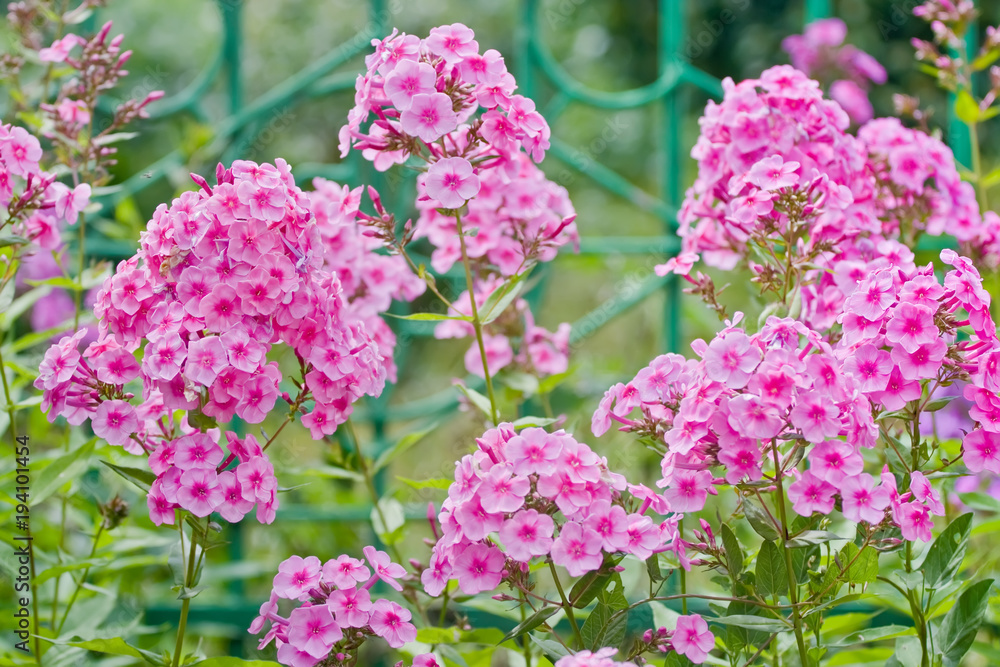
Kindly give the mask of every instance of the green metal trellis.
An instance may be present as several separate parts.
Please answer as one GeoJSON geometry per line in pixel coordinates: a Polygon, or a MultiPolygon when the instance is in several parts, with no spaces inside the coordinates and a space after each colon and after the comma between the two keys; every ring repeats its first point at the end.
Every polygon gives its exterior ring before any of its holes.
{"type": "MultiPolygon", "coordinates": [[[[676,232],[676,213],[683,196],[683,166],[689,146],[680,133],[687,110],[686,94],[693,89],[721,96],[721,82],[687,62],[681,55],[690,3],[683,0],[658,0],[657,79],[641,87],[614,93],[595,90],[574,79],[554,57],[542,37],[539,19],[541,0],[521,0],[515,54],[518,81],[524,95],[534,98],[551,125],[572,104],[608,111],[658,107],[662,120],[655,143],[662,173],[658,193],[650,193],[609,168],[594,161],[582,168],[572,161],[573,148],[554,135],[550,154],[593,183],[659,219],[663,233],[650,237],[584,237],[580,250],[583,255],[676,253],[680,247],[676,232]],[[545,100],[536,97],[543,88],[554,91],[545,100]]],[[[221,82],[228,94],[228,116],[215,123],[215,146],[225,162],[236,158],[276,111],[302,102],[353,89],[355,72],[340,68],[370,48],[369,41],[388,32],[386,0],[368,0],[368,27],[253,101],[245,102],[239,66],[243,44],[241,17],[245,5],[239,0],[217,0],[223,23],[223,39],[216,56],[185,90],[162,102],[154,114],[157,119],[185,112],[207,122],[209,117],[202,104],[206,93],[221,82]]],[[[653,277],[632,292],[575,322],[571,339],[575,343],[655,293],[665,292],[663,349],[678,351],[683,338],[678,279],[653,277]]],[[[443,415],[457,406],[457,394],[451,389],[417,400],[389,406],[391,387],[381,398],[368,402],[362,413],[374,432],[377,454],[390,445],[385,436],[389,423],[443,415]]],[[[241,585],[233,584],[231,604],[214,608],[196,605],[191,612],[191,622],[231,623],[237,637],[256,613],[257,602],[244,600],[241,585]]],[[[179,148],[162,157],[103,199],[107,211],[185,164],[185,154],[179,148]]],[[[301,164],[293,170],[298,181],[318,175],[349,183],[378,182],[376,174],[355,153],[342,164],[301,164]]],[[[283,520],[361,521],[369,517],[371,506],[360,505],[322,509],[291,507],[278,512],[283,520]]],[[[95,256],[128,256],[135,250],[98,238],[87,240],[87,249],[95,256]]],[[[804,0],[804,17],[806,22],[831,15],[830,0],[804,0]]],[[[177,614],[173,606],[147,609],[147,622],[173,621],[177,614]]],[[[401,322],[399,332],[412,336],[430,335],[429,323],[401,322]]],[[[239,525],[233,527],[231,556],[238,560],[243,546],[239,525]]],[[[398,359],[402,371],[406,362],[405,348],[398,359]]],[[[950,136],[962,138],[955,124],[950,136]]]]}

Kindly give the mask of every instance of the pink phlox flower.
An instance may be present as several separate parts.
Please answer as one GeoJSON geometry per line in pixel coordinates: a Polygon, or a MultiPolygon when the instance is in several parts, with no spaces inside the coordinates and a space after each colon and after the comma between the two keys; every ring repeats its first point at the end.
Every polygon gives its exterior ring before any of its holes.
{"type": "Polygon", "coordinates": [[[343,635],[330,610],[326,605],[316,605],[309,607],[299,607],[290,612],[287,632],[288,642],[315,658],[323,659],[328,654],[334,643],[342,639],[343,635]]]}
{"type": "Polygon", "coordinates": [[[377,600],[372,605],[369,625],[376,634],[386,640],[390,647],[399,648],[408,643],[416,640],[417,632],[416,628],[413,624],[408,622],[412,616],[410,611],[393,602],[386,600],[377,600]]]}
{"type": "Polygon", "coordinates": [[[805,470],[799,479],[788,487],[788,497],[792,501],[794,511],[801,516],[808,517],[815,512],[822,514],[828,514],[833,510],[837,488],[811,471],[813,470],[805,470]]]}
{"type": "Polygon", "coordinates": [[[715,637],[709,629],[706,621],[698,613],[685,616],[678,616],[675,629],[671,637],[671,644],[676,652],[697,664],[703,663],[715,644],[715,637]]]}
{"type": "Polygon", "coordinates": [[[541,514],[533,509],[519,510],[509,519],[504,522],[499,531],[499,536],[507,555],[511,558],[523,562],[529,561],[532,557],[546,555],[549,551],[553,541],[554,523],[551,517],[545,514],[541,514]]]}
{"type": "Polygon", "coordinates": [[[469,545],[463,549],[454,560],[454,573],[458,581],[460,589],[467,594],[474,594],[493,590],[499,585],[503,575],[505,560],[502,552],[494,546],[479,543],[469,545]]]}
{"type": "Polygon", "coordinates": [[[571,576],[577,577],[600,568],[603,562],[603,557],[601,549],[602,537],[597,532],[574,521],[568,521],[562,527],[558,536],[552,544],[551,555],[553,562],[558,565],[565,567],[571,576]]]}
{"type": "Polygon", "coordinates": [[[799,177],[796,172],[801,166],[799,162],[791,161],[785,161],[781,156],[776,154],[761,160],[752,166],[747,175],[747,180],[761,189],[767,191],[775,191],[795,186],[799,181],[799,177]]]}
{"type": "Polygon", "coordinates": [[[876,486],[872,476],[866,473],[862,473],[846,477],[840,483],[840,493],[843,500],[843,516],[854,523],[864,521],[872,525],[880,523],[884,517],[884,511],[890,504],[890,492],[883,486],[876,486]]]}
{"type": "Polygon", "coordinates": [[[298,556],[291,556],[279,565],[278,571],[273,580],[273,589],[279,598],[306,600],[309,595],[309,591],[317,586],[320,580],[321,564],[319,558],[310,555],[304,559],[298,556]]]}
{"type": "Polygon", "coordinates": [[[353,558],[345,554],[335,559],[328,560],[323,566],[322,573],[323,582],[331,584],[341,590],[347,590],[355,588],[357,584],[367,581],[371,575],[363,560],[353,558]]]}
{"type": "Polygon", "coordinates": [[[373,546],[364,546],[363,551],[365,557],[374,570],[374,575],[398,591],[402,591],[402,585],[396,580],[406,576],[406,570],[401,565],[392,562],[390,557],[386,552],[376,550],[373,546]]]}
{"type": "Polygon", "coordinates": [[[709,345],[704,355],[705,371],[709,379],[724,383],[731,389],[738,389],[745,386],[763,357],[759,348],[753,345],[749,337],[738,331],[730,331],[714,339],[709,345]]]}

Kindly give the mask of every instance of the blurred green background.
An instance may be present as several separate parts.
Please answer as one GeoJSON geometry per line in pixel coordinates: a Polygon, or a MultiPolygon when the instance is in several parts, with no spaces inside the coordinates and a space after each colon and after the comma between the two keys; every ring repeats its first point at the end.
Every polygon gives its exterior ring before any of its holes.
{"type": "MultiPolygon", "coordinates": [[[[412,183],[375,173],[355,155],[340,161],[336,135],[353,103],[353,80],[362,67],[369,37],[386,27],[423,36],[436,25],[461,21],[475,30],[481,50],[494,47],[541,109],[560,112],[549,120],[559,144],[542,165],[551,180],[566,186],[576,207],[585,253],[564,252],[547,269],[532,298],[538,323],[552,330],[562,321],[577,323],[569,376],[553,393],[553,409],[567,416],[566,427],[633,479],[651,483],[658,476],[659,462],[613,431],[596,442],[589,432],[590,416],[608,386],[628,379],[671,343],[682,353],[693,338],[710,336],[719,323],[696,300],[684,297],[668,304],[668,291],[652,269],[667,258],[667,215],[694,177],[694,162],[686,157],[698,134],[697,119],[720,77],[753,78],[767,67],[788,61],[779,44],[784,37],[800,32],[807,19],[829,12],[848,23],[848,41],[876,57],[888,69],[889,83],[872,91],[876,115],[892,115],[892,93],[916,95],[933,111],[932,124],[947,129],[946,99],[930,78],[916,69],[910,38],[929,38],[927,25],[911,15],[913,0],[817,2],[729,0],[386,0],[370,4],[358,0],[286,1],[260,0],[120,0],[99,11],[93,25],[111,19],[133,54],[126,83],[111,94],[111,103],[163,88],[168,96],[152,108],[154,117],[138,124],[141,136],[123,145],[114,177],[125,188],[106,196],[105,220],[95,223],[105,240],[87,244],[93,252],[111,257],[133,252],[138,234],[157,205],[192,187],[188,172],[212,174],[217,161],[287,159],[304,189],[316,174],[354,183],[373,182],[404,219],[412,201],[412,183]],[[668,99],[634,108],[602,109],[566,99],[538,64],[548,53],[572,81],[600,93],[621,93],[653,84],[669,63],[687,61],[689,78],[668,99]]],[[[266,596],[278,562],[292,554],[334,557],[373,541],[363,486],[338,471],[345,451],[340,442],[316,443],[296,424],[286,430],[271,452],[284,493],[276,524],[262,527],[251,520],[223,528],[228,547],[210,553],[204,581],[210,586],[192,605],[192,622],[207,654],[256,655],[255,642],[244,630],[266,596]]],[[[413,515],[423,515],[428,500],[441,501],[443,491],[413,491],[394,478],[446,478],[485,426],[472,412],[454,412],[453,378],[465,377],[462,356],[470,341],[436,341],[414,326],[400,332],[400,382],[384,400],[360,408],[377,423],[359,420],[363,448],[387,448],[414,430],[431,429],[382,471],[381,489],[413,515]]],[[[177,609],[164,564],[175,535],[151,527],[141,494],[96,463],[81,471],[69,494],[70,551],[86,550],[93,506],[119,492],[135,505],[114,548],[121,549],[122,567],[103,571],[94,584],[118,591],[110,604],[99,594],[87,600],[95,629],[176,622],[177,609]]],[[[404,539],[402,552],[425,562],[428,524],[413,522],[404,539]]],[[[751,285],[733,285],[722,300],[753,315],[756,308],[751,285]]],[[[39,452],[62,436],[37,413],[31,425],[39,452]]],[[[59,522],[59,505],[49,502],[38,507],[35,522],[59,522]]],[[[1000,3],[982,3],[982,26],[1000,22],[1000,3]]],[[[988,167],[995,161],[996,134],[983,137],[988,167]]],[[[135,457],[106,452],[126,465],[143,466],[135,457]]],[[[610,94],[612,108],[625,98],[610,94]]]]}

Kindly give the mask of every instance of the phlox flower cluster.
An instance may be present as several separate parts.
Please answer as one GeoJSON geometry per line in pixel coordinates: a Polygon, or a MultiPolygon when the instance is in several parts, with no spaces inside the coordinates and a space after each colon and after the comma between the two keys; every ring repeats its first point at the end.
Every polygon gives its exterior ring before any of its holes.
{"type": "Polygon", "coordinates": [[[208,433],[196,431],[174,440],[163,440],[149,456],[149,467],[158,476],[146,497],[151,519],[157,525],[174,523],[175,509],[184,509],[199,517],[205,517],[215,511],[230,523],[237,523],[256,506],[256,518],[262,523],[272,523],[278,506],[277,483],[271,463],[253,434],[241,439],[231,432],[226,432],[229,455],[216,442],[217,435],[212,428],[208,433]],[[239,462],[233,469],[227,469],[235,460],[239,462]]]}
{"type": "MultiPolygon", "coordinates": [[[[445,157],[451,150],[450,142],[460,135],[468,135],[466,149],[489,142],[503,159],[523,149],[539,163],[549,145],[550,129],[532,101],[515,93],[516,83],[498,52],[491,49],[481,55],[472,30],[460,23],[432,28],[427,38],[394,32],[382,40],[373,40],[374,52],[366,58],[367,72],[357,77],[355,103],[340,134],[342,156],[346,156],[353,144],[382,171],[415,155],[425,159],[445,157]],[[360,130],[370,115],[376,116],[367,135],[360,130]],[[469,121],[480,108],[484,113],[480,118],[469,121]]],[[[460,192],[471,172],[458,172],[458,179],[444,182],[460,192]]],[[[469,188],[460,194],[467,200],[475,193],[469,188]]]]}
{"type": "Polygon", "coordinates": [[[828,83],[830,96],[842,106],[855,123],[865,123],[873,117],[873,109],[867,95],[870,83],[883,84],[887,77],[884,67],[872,56],[849,44],[843,44],[847,34],[846,24],[839,18],[828,18],[815,21],[807,25],[803,34],[786,37],[782,42],[782,47],[789,55],[793,66],[809,76],[828,83]]]}
{"type": "Polygon", "coordinates": [[[991,297],[983,287],[981,276],[969,260],[949,249],[941,252],[942,260],[953,267],[940,282],[935,276],[931,264],[908,274],[899,271],[881,270],[862,281],[847,300],[843,317],[843,336],[839,344],[845,357],[844,370],[858,379],[862,393],[887,411],[896,411],[935,393],[938,388],[960,380],[965,381],[963,396],[974,404],[967,414],[978,426],[963,438],[964,464],[973,473],[987,471],[1000,475],[1000,398],[1000,345],[989,309],[991,297]],[[971,332],[960,340],[957,334],[960,328],[971,332]]]}
{"type": "Polygon", "coordinates": [[[639,498],[649,491],[641,487],[630,487],[622,476],[609,471],[606,460],[562,430],[551,434],[540,428],[527,428],[517,434],[510,424],[502,424],[477,439],[479,449],[456,463],[455,479],[437,517],[440,528],[429,565],[423,571],[420,578],[428,595],[438,596],[452,579],[466,595],[493,591],[505,580],[514,587],[523,586],[531,561],[548,557],[574,577],[602,568],[608,554],[631,554],[641,559],[679,546],[675,519],[658,524],[644,514],[651,501],[643,500],[640,507],[623,493],[628,489],[639,498]]]}
{"type": "Polygon", "coordinates": [[[817,83],[790,66],[784,65],[765,70],[758,79],[747,79],[735,85],[730,78],[723,81],[724,97],[721,103],[709,102],[700,121],[701,132],[691,154],[698,162],[698,178],[687,192],[679,216],[679,231],[685,252],[699,253],[708,265],[731,270],[746,255],[747,243],[752,239],[786,235],[789,225],[808,221],[810,246],[849,239],[864,230],[878,232],[879,224],[873,209],[874,186],[867,177],[867,153],[858,139],[846,133],[850,121],[838,103],[825,99],[817,83]]]}
{"type": "MultiPolygon", "coordinates": [[[[129,380],[141,375],[143,400],[158,390],[167,409],[197,410],[210,417],[225,421],[236,415],[250,423],[260,423],[276,403],[281,374],[276,363],[268,363],[267,354],[273,344],[282,342],[294,349],[303,369],[305,387],[297,402],[312,398],[316,404],[302,420],[316,438],[330,434],[350,415],[352,403],[363,394],[379,394],[385,381],[385,368],[376,345],[361,322],[344,318],[345,303],[339,279],[325,266],[322,236],[306,195],[295,186],[287,164],[280,160],[276,165],[237,161],[230,170],[219,168],[214,189],[198,177],[202,190],[184,193],[169,206],[160,205],[141,238],[139,254],[121,263],[98,295],[95,311],[101,320],[99,344],[113,346],[128,363],[129,380]],[[141,347],[140,366],[131,355],[141,347]]],[[[38,381],[45,391],[51,419],[72,409],[95,415],[101,402],[115,395],[103,379],[95,392],[68,405],[62,396],[79,393],[69,373],[43,374],[38,381]]],[[[62,369],[73,364],[58,353],[50,361],[62,369]]]]}
{"type": "MultiPolygon", "coordinates": [[[[367,545],[363,550],[364,559],[357,559],[345,554],[322,563],[316,556],[292,556],[281,563],[274,578],[272,592],[248,630],[252,634],[265,633],[259,644],[259,650],[274,641],[277,647],[277,661],[289,667],[311,667],[321,662],[331,667],[339,667],[357,664],[358,651],[369,637],[379,636],[395,649],[416,639],[417,629],[411,622],[411,611],[392,601],[385,599],[372,599],[371,588],[380,580],[397,590],[403,590],[398,580],[407,574],[402,565],[392,562],[386,553],[367,545]],[[287,615],[279,615],[279,603],[282,599],[295,601],[296,605],[287,615]]],[[[440,667],[432,653],[414,657],[414,667],[440,667]]]]}
{"type": "MultiPolygon", "coordinates": [[[[614,386],[606,393],[592,421],[596,436],[608,431],[613,421],[622,424],[621,430],[638,432],[662,442],[665,448],[660,482],[663,503],[672,513],[699,512],[718,485],[759,482],[764,476],[764,470],[773,464],[781,477],[790,477],[788,493],[796,513],[806,517],[833,512],[839,494],[846,519],[875,525],[894,520],[907,536],[912,529],[923,539],[931,539],[922,529],[930,514],[897,513],[887,516],[891,498],[901,503],[910,497],[892,498],[896,480],[889,474],[880,486],[864,471],[860,449],[875,447],[878,435],[869,397],[863,393],[858,377],[846,372],[837,351],[801,322],[771,316],[758,334],[748,335],[731,322],[709,344],[697,339],[691,346],[701,360],[686,359],[678,354],[661,355],[627,384],[614,386]],[[803,448],[808,469],[802,471],[790,463],[794,452],[782,453],[780,444],[787,442],[803,448]],[[630,417],[637,408],[642,416],[630,417]]],[[[926,494],[917,498],[921,510],[938,510],[928,485],[926,494]]]]}
{"type": "Polygon", "coordinates": [[[364,222],[357,218],[362,195],[362,187],[353,188],[317,177],[313,182],[314,191],[309,193],[311,208],[321,235],[325,269],[337,276],[340,282],[345,303],[343,315],[345,321],[361,323],[374,340],[386,367],[387,379],[391,382],[396,382],[396,368],[393,358],[396,336],[380,315],[388,310],[393,300],[411,301],[422,294],[427,285],[413,273],[402,256],[376,252],[383,247],[379,240],[365,233],[364,222]]]}
{"type": "MultiPolygon", "coordinates": [[[[565,372],[568,368],[569,343],[571,324],[562,322],[554,333],[536,325],[533,315],[527,302],[523,299],[515,299],[514,308],[507,311],[497,320],[487,325],[484,340],[488,368],[492,375],[506,368],[514,368],[541,378],[565,372]]],[[[436,325],[434,335],[439,339],[472,337],[475,333],[472,323],[460,320],[449,320],[436,325]]],[[[484,377],[483,363],[477,343],[473,342],[464,356],[465,369],[471,374],[484,377]]],[[[476,299],[477,307],[481,312],[492,292],[501,288],[502,283],[497,277],[477,284],[476,299]]],[[[465,291],[452,303],[456,314],[471,316],[470,292],[465,291]]]]}
{"type": "MultiPolygon", "coordinates": [[[[480,168],[478,178],[480,187],[475,197],[470,199],[467,210],[461,214],[464,231],[476,230],[464,239],[468,257],[506,277],[521,273],[531,262],[552,260],[561,246],[571,243],[578,248],[579,237],[574,221],[576,214],[564,188],[549,181],[541,170],[523,153],[516,153],[506,165],[488,168],[488,161],[480,168]]],[[[430,263],[436,272],[444,273],[461,260],[461,246],[455,216],[439,210],[460,207],[464,201],[444,201],[434,187],[435,173],[443,161],[435,164],[417,180],[419,217],[416,224],[414,239],[425,237],[434,247],[430,263]]],[[[484,160],[498,152],[492,145],[485,145],[478,153],[484,160]]]]}
{"type": "Polygon", "coordinates": [[[76,224],[80,214],[89,203],[92,188],[84,182],[72,188],[57,181],[54,173],[46,172],[39,166],[44,152],[38,139],[23,127],[2,124],[0,128],[0,205],[7,211],[8,217],[4,224],[11,224],[13,234],[26,239],[34,245],[47,250],[58,250],[62,244],[60,233],[65,224],[76,224]]]}

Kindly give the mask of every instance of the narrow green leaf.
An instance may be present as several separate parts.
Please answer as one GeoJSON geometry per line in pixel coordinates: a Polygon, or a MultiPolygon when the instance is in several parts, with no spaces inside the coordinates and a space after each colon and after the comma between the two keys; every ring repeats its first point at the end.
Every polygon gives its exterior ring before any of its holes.
{"type": "Polygon", "coordinates": [[[957,667],[973,643],[984,618],[988,603],[990,589],[993,583],[993,579],[986,579],[973,584],[962,593],[953,607],[946,615],[936,630],[936,647],[943,655],[945,667],[957,667]]]}
{"type": "Polygon", "coordinates": [[[949,582],[957,573],[964,559],[971,533],[973,513],[969,512],[955,519],[935,540],[931,546],[923,562],[922,566],[926,588],[935,589],[949,582]]]}
{"type": "Polygon", "coordinates": [[[395,477],[415,490],[420,490],[428,488],[447,490],[454,481],[442,478],[422,480],[420,481],[410,479],[400,476],[395,477]]]}
{"type": "Polygon", "coordinates": [[[789,631],[792,627],[791,624],[776,619],[750,615],[732,615],[705,619],[711,623],[734,626],[768,633],[789,631]]]}
{"type": "Polygon", "coordinates": [[[102,460],[102,463],[110,468],[124,478],[134,484],[141,489],[148,492],[152,484],[156,479],[156,475],[149,470],[140,469],[115,465],[102,460]]]}
{"type": "Polygon", "coordinates": [[[457,315],[451,315],[436,313],[416,313],[408,315],[399,315],[386,312],[382,314],[388,316],[398,319],[414,321],[440,321],[457,320],[461,321],[472,322],[471,316],[457,315]]]}
{"type": "Polygon", "coordinates": [[[980,119],[980,110],[979,105],[967,89],[963,88],[958,91],[956,98],[954,110],[957,117],[964,123],[968,125],[972,125],[978,123],[980,119]]]}
{"type": "Polygon", "coordinates": [[[788,573],[785,562],[779,549],[774,541],[764,541],[757,556],[755,571],[755,581],[757,589],[762,597],[768,597],[774,595],[782,595],[788,591],[788,573]]]}
{"type": "Polygon", "coordinates": [[[488,398],[479,392],[462,384],[456,384],[457,389],[466,396],[472,404],[487,416],[492,418],[492,410],[490,402],[488,398]]]}
{"type": "Polygon", "coordinates": [[[797,548],[823,544],[831,541],[848,539],[829,531],[808,530],[788,540],[788,546],[791,548],[797,548]]]}
{"type": "Polygon", "coordinates": [[[776,541],[780,536],[779,532],[764,509],[752,498],[746,497],[743,501],[743,507],[745,515],[755,532],[766,540],[776,541]]]}
{"type": "Polygon", "coordinates": [[[497,319],[517,297],[525,287],[525,279],[530,272],[530,269],[524,273],[514,276],[490,294],[479,311],[480,321],[484,324],[490,323],[497,319]]]}
{"type": "Polygon", "coordinates": [[[722,523],[720,532],[727,563],[727,567],[733,576],[737,576],[743,571],[744,559],[744,555],[738,540],[732,530],[726,523],[722,523]]]}
{"type": "Polygon", "coordinates": [[[80,473],[87,465],[89,456],[93,453],[97,438],[92,438],[76,449],[50,462],[40,473],[32,486],[32,492],[30,498],[30,503],[33,508],[41,503],[80,473]]]}
{"type": "Polygon", "coordinates": [[[401,437],[393,446],[381,454],[376,460],[374,464],[374,470],[377,472],[386,466],[401,454],[419,442],[438,427],[438,422],[435,422],[427,427],[401,437]]]}
{"type": "Polygon", "coordinates": [[[503,642],[516,638],[536,628],[561,609],[555,606],[548,606],[540,609],[514,628],[503,637],[503,642]]]}

